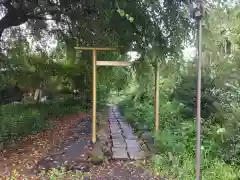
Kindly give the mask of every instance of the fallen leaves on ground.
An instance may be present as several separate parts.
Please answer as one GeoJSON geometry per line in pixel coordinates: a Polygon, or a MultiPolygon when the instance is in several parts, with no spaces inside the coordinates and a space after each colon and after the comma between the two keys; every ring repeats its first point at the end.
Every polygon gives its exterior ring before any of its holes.
{"type": "Polygon", "coordinates": [[[58,145],[65,139],[69,136],[69,129],[80,121],[86,119],[88,115],[87,113],[78,113],[78,114],[62,117],[55,120],[55,126],[53,129],[33,135],[31,135],[23,139],[23,140],[15,149],[11,150],[4,150],[2,153],[0,163],[0,180],[9,179],[10,173],[8,172],[15,172],[17,175],[18,171],[21,175],[21,178],[19,174],[18,179],[40,179],[29,172],[39,161],[41,159],[50,152],[57,150],[58,145]],[[25,174],[26,178],[23,177],[25,174]]]}

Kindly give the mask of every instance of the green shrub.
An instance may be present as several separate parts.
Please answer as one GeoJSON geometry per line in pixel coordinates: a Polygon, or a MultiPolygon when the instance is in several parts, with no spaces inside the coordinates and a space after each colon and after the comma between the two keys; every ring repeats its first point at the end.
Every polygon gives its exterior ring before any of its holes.
{"type": "Polygon", "coordinates": [[[83,108],[76,101],[72,101],[68,100],[68,101],[59,102],[55,102],[47,104],[27,104],[29,105],[22,104],[12,104],[4,105],[0,106],[0,140],[6,143],[17,140],[18,138],[23,137],[30,134],[39,132],[52,127],[52,120],[56,117],[76,112],[79,112],[83,108]]]}
{"type": "MultiPolygon", "coordinates": [[[[182,117],[187,118],[187,119],[196,117],[196,93],[197,81],[196,76],[197,75],[193,74],[192,75],[188,75],[182,76],[181,81],[178,82],[172,94],[171,93],[171,98],[176,100],[181,103],[185,106],[181,113],[182,117]]],[[[216,109],[214,105],[214,102],[218,101],[218,97],[217,95],[213,93],[214,87],[215,87],[213,79],[210,78],[210,75],[206,74],[202,77],[202,85],[201,92],[202,90],[201,101],[201,107],[202,111],[201,112],[202,118],[206,119],[210,117],[212,114],[216,112],[216,109]]]]}
{"type": "MultiPolygon", "coordinates": [[[[190,85],[180,82],[174,90],[174,99],[166,95],[172,93],[168,90],[160,89],[160,128],[159,133],[156,138],[156,142],[157,150],[159,155],[155,156],[152,163],[154,171],[159,173],[163,176],[165,175],[178,177],[177,179],[191,180],[195,178],[195,166],[196,136],[196,119],[194,118],[195,104],[194,98],[196,90],[193,86],[194,83],[190,81],[190,85]],[[170,155],[174,156],[174,160],[170,159],[170,155]],[[187,113],[187,109],[190,109],[190,114],[187,113]]],[[[205,118],[202,119],[202,136],[201,140],[202,158],[202,179],[213,180],[236,179],[240,177],[238,173],[239,168],[239,159],[240,145],[239,139],[240,128],[238,119],[240,111],[238,103],[233,106],[227,105],[224,99],[210,91],[213,87],[212,82],[210,80],[203,83],[203,109],[203,114],[205,118]]],[[[144,124],[148,126],[150,131],[154,134],[154,92],[145,92],[144,96],[138,95],[136,91],[134,95],[126,96],[127,98],[119,104],[124,114],[125,118],[132,124],[142,126],[144,124]]],[[[187,77],[191,79],[193,77],[187,77]]]]}

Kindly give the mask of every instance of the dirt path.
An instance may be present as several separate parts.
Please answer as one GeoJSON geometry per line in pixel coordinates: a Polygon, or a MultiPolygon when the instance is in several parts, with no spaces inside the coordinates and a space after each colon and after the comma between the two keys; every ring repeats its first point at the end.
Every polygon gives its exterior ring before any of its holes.
{"type": "Polygon", "coordinates": [[[142,165],[142,161],[132,161],[128,160],[130,161],[113,161],[106,163],[104,163],[104,165],[92,168],[90,174],[91,172],[91,178],[94,179],[117,180],[171,180],[164,177],[159,177],[153,176],[146,166],[142,165]]]}
{"type": "MultiPolygon", "coordinates": [[[[47,155],[56,153],[60,151],[65,148],[65,145],[69,145],[75,141],[73,128],[77,126],[81,122],[90,118],[88,116],[86,113],[80,113],[70,116],[62,117],[56,121],[55,128],[51,130],[27,137],[19,144],[11,150],[5,150],[1,153],[0,168],[0,179],[9,179],[10,173],[15,170],[21,174],[27,177],[27,179],[38,179],[33,171],[35,167],[41,163],[43,158],[47,155]]],[[[84,149],[85,143],[78,147],[79,151],[84,149]]],[[[82,134],[82,139],[89,139],[90,133],[87,137],[82,134]]]]}

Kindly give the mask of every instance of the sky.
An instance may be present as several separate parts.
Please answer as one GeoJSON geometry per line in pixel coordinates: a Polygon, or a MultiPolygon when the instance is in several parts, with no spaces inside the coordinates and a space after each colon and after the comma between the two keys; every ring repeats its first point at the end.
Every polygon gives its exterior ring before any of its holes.
{"type": "Polygon", "coordinates": [[[197,51],[196,47],[186,47],[183,52],[184,58],[185,60],[189,60],[194,58],[195,56],[196,58],[196,51],[197,51]]]}
{"type": "MultiPolygon", "coordinates": [[[[194,59],[195,56],[196,58],[196,50],[198,50],[194,47],[186,47],[183,52],[184,60],[190,60],[194,59]]],[[[137,52],[132,51],[127,54],[131,57],[131,61],[132,61],[136,60],[138,56],[137,52]]]]}

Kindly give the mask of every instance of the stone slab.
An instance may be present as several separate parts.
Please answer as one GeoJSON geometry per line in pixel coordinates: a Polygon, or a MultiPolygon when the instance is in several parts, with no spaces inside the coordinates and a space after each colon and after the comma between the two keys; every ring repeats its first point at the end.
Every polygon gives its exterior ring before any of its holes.
{"type": "Polygon", "coordinates": [[[126,144],[116,144],[111,147],[113,148],[121,148],[126,149],[126,144]]]}
{"type": "Polygon", "coordinates": [[[109,128],[114,130],[115,129],[119,129],[120,130],[121,129],[120,126],[116,125],[110,125],[109,128]]]}
{"type": "Polygon", "coordinates": [[[112,134],[122,134],[122,133],[121,129],[114,128],[110,128],[111,135],[112,134]]]}
{"type": "Polygon", "coordinates": [[[126,139],[125,141],[127,145],[127,148],[139,148],[140,150],[140,145],[138,141],[133,139],[129,140],[131,139],[126,139]]]}
{"type": "Polygon", "coordinates": [[[110,133],[111,135],[115,134],[113,135],[117,134],[121,134],[122,136],[122,131],[119,129],[110,129],[110,133]]]}
{"type": "Polygon", "coordinates": [[[137,136],[133,135],[126,134],[128,135],[124,134],[123,135],[126,140],[137,140],[139,138],[137,136]]]}
{"type": "Polygon", "coordinates": [[[121,128],[124,133],[129,134],[133,134],[133,131],[128,127],[124,128],[121,128]]]}
{"type": "Polygon", "coordinates": [[[117,123],[113,123],[115,124],[109,124],[109,127],[112,128],[119,128],[120,129],[121,128],[119,124],[117,123]]]}
{"type": "Polygon", "coordinates": [[[109,127],[109,128],[111,132],[117,132],[115,133],[120,132],[121,134],[122,131],[120,127],[114,126],[113,126],[109,127]]]}
{"type": "Polygon", "coordinates": [[[110,120],[109,124],[110,126],[114,126],[121,127],[119,123],[116,121],[117,122],[113,121],[111,122],[110,120]]]}
{"type": "Polygon", "coordinates": [[[119,139],[115,139],[111,140],[113,141],[113,147],[121,147],[126,148],[126,144],[123,140],[119,139]]]}
{"type": "Polygon", "coordinates": [[[109,123],[112,124],[116,124],[120,125],[118,121],[116,120],[109,120],[109,123]]]}
{"type": "Polygon", "coordinates": [[[119,125],[124,129],[131,129],[132,131],[132,129],[127,123],[123,122],[119,122],[119,125]]]}
{"type": "Polygon", "coordinates": [[[122,129],[122,132],[127,135],[128,134],[134,134],[132,130],[128,129],[122,129]]]}
{"type": "Polygon", "coordinates": [[[112,131],[121,131],[122,132],[121,128],[117,126],[109,126],[109,129],[112,131]]]}
{"type": "Polygon", "coordinates": [[[109,126],[112,127],[116,127],[120,128],[121,127],[119,123],[115,122],[111,123],[110,121],[109,126]]]}
{"type": "Polygon", "coordinates": [[[133,130],[130,126],[119,124],[120,127],[125,131],[129,131],[133,132],[133,130]]]}
{"type": "Polygon", "coordinates": [[[127,152],[124,148],[112,148],[113,155],[113,159],[122,160],[128,160],[129,158],[127,152]]]}
{"type": "Polygon", "coordinates": [[[111,123],[110,121],[109,126],[112,127],[116,127],[120,128],[121,127],[118,122],[115,122],[111,123]]]}
{"type": "Polygon", "coordinates": [[[118,131],[122,132],[122,129],[120,127],[116,126],[110,126],[109,129],[114,132],[114,131],[118,132],[118,131]]]}
{"type": "Polygon", "coordinates": [[[120,127],[118,126],[109,126],[110,130],[111,130],[115,131],[113,130],[119,131],[117,130],[122,131],[120,127]]]}
{"type": "Polygon", "coordinates": [[[121,117],[121,114],[120,113],[116,113],[115,111],[114,116],[117,118],[121,117]]]}
{"type": "Polygon", "coordinates": [[[118,124],[109,124],[110,129],[111,128],[115,128],[116,130],[116,128],[121,129],[121,126],[118,124]]]}
{"type": "Polygon", "coordinates": [[[121,127],[120,128],[119,124],[110,124],[109,127],[112,128],[116,128],[120,129],[121,127]]]}
{"type": "Polygon", "coordinates": [[[121,127],[120,126],[116,124],[117,125],[111,125],[110,123],[109,128],[112,129],[119,129],[120,131],[121,127]]]}
{"type": "Polygon", "coordinates": [[[117,119],[113,118],[110,118],[108,119],[110,123],[116,122],[117,123],[118,123],[117,119]]]}
{"type": "Polygon", "coordinates": [[[122,133],[119,129],[119,131],[112,131],[110,132],[111,136],[119,136],[123,137],[122,133]]]}
{"type": "Polygon", "coordinates": [[[121,117],[117,117],[117,120],[120,122],[124,122],[124,118],[120,116],[121,117]]]}
{"type": "Polygon", "coordinates": [[[118,139],[112,139],[113,145],[116,144],[126,144],[125,140],[122,138],[118,139]]]}
{"type": "Polygon", "coordinates": [[[132,131],[129,131],[131,130],[125,131],[123,129],[123,133],[122,133],[125,138],[128,139],[135,139],[138,137],[134,135],[132,131]]]}
{"type": "Polygon", "coordinates": [[[123,125],[129,126],[129,124],[125,121],[121,121],[120,124],[123,125]]]}
{"type": "Polygon", "coordinates": [[[115,121],[109,121],[110,124],[115,125],[113,124],[118,124],[120,126],[119,122],[117,120],[115,121]]]}
{"type": "Polygon", "coordinates": [[[112,140],[116,140],[115,139],[124,141],[124,139],[122,135],[120,134],[113,134],[111,135],[112,139],[112,140]]]}
{"type": "Polygon", "coordinates": [[[145,157],[145,156],[144,152],[137,148],[131,148],[127,150],[127,151],[129,155],[130,159],[134,160],[138,160],[146,158],[145,157]]]}
{"type": "Polygon", "coordinates": [[[120,130],[113,130],[115,131],[110,131],[110,133],[112,136],[116,136],[114,135],[119,136],[123,136],[122,133],[122,131],[120,130]]]}
{"type": "Polygon", "coordinates": [[[120,128],[119,129],[115,128],[110,128],[111,135],[112,134],[122,134],[122,132],[120,128]]]}

